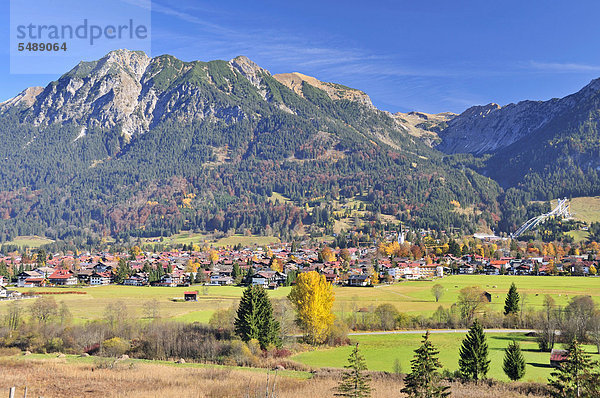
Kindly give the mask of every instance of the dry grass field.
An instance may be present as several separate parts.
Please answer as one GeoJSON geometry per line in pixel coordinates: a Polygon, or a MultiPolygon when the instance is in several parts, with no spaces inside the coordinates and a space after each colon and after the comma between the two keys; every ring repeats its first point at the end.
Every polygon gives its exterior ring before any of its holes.
{"type": "MultiPolygon", "coordinates": [[[[69,358],[34,358],[15,356],[0,358],[0,395],[8,393],[8,387],[17,386],[16,396],[22,396],[24,387],[28,387],[28,396],[49,398],[56,397],[148,397],[209,398],[241,397],[255,398],[266,396],[267,376],[265,370],[236,369],[205,367],[197,368],[193,364],[177,365],[154,364],[128,360],[121,362],[111,368],[99,365],[91,359],[73,360],[69,358]]],[[[292,398],[333,397],[334,389],[338,382],[339,375],[317,374],[307,379],[279,375],[275,378],[274,372],[269,372],[269,392],[275,388],[276,396],[269,393],[268,397],[292,398]]],[[[476,398],[492,398],[543,397],[541,386],[520,383],[465,385],[454,382],[451,386],[453,397],[476,398]]],[[[373,398],[401,397],[402,380],[394,375],[374,375],[372,385],[374,389],[373,398]]]]}

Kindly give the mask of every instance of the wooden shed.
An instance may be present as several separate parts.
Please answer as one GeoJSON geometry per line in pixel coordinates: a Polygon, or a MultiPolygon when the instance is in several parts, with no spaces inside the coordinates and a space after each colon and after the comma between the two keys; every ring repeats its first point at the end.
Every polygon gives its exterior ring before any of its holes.
{"type": "Polygon", "coordinates": [[[198,291],[185,291],[184,294],[184,300],[187,301],[197,301],[197,299],[198,291]]]}

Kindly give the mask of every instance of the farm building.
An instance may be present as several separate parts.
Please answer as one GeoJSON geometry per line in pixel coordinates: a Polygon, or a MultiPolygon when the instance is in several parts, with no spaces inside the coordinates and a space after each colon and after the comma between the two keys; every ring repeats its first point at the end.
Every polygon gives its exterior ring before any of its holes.
{"type": "Polygon", "coordinates": [[[568,350],[552,349],[550,357],[550,365],[554,367],[559,367],[562,362],[566,361],[566,360],[568,356],[568,350]]]}
{"type": "Polygon", "coordinates": [[[197,301],[197,299],[198,291],[185,291],[184,294],[184,300],[187,301],[197,301]]]}

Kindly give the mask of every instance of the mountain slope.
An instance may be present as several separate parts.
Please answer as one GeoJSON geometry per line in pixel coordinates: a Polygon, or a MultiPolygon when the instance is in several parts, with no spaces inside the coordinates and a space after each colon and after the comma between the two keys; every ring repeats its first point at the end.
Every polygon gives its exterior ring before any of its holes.
{"type": "Polygon", "coordinates": [[[600,79],[593,81],[578,92],[563,98],[546,101],[525,101],[501,107],[495,104],[473,107],[448,122],[448,127],[439,134],[443,142],[436,148],[450,154],[464,152],[479,156],[475,158],[467,158],[465,164],[470,165],[483,174],[492,178],[508,191],[500,199],[503,218],[499,226],[501,230],[511,232],[530,215],[527,211],[533,201],[546,200],[567,196],[591,196],[600,194],[600,79]]]}
{"type": "Polygon", "coordinates": [[[470,169],[460,169],[412,134],[388,113],[375,109],[364,92],[297,74],[276,77],[243,56],[230,61],[184,62],[167,55],[151,58],[140,52],[117,50],[97,61],[81,63],[42,90],[33,89],[0,105],[0,135],[5,144],[0,147],[0,242],[15,235],[36,234],[57,238],[77,237],[95,240],[102,236],[158,236],[186,229],[216,230],[243,233],[274,233],[288,237],[294,234],[333,232],[332,202],[361,197],[375,224],[379,214],[387,214],[419,227],[455,227],[471,230],[477,225],[494,224],[499,186],[470,169]],[[274,190],[291,199],[287,204],[275,204],[266,199],[274,190]],[[455,211],[456,202],[465,207],[479,209],[467,214],[455,211]]]}
{"type": "Polygon", "coordinates": [[[552,99],[548,101],[523,101],[516,104],[510,104],[502,107],[494,103],[483,106],[474,106],[447,122],[448,126],[440,132],[440,137],[442,141],[436,148],[446,153],[471,153],[476,154],[493,153],[514,143],[528,136],[537,136],[550,129],[567,115],[572,115],[573,109],[577,108],[581,111],[587,102],[591,101],[600,89],[600,79],[593,81],[577,93],[568,96],[560,99],[552,99]]]}

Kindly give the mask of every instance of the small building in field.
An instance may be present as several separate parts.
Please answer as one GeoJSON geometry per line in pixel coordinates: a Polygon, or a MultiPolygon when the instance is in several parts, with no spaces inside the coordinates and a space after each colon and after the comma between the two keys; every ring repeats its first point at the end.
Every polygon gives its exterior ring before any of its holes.
{"type": "Polygon", "coordinates": [[[184,300],[187,301],[197,301],[197,299],[198,291],[185,291],[184,294],[184,300]]]}
{"type": "Polygon", "coordinates": [[[486,300],[486,301],[491,303],[492,299],[492,297],[491,293],[490,293],[486,291],[483,294],[483,295],[486,300]]]}
{"type": "Polygon", "coordinates": [[[554,349],[552,349],[550,357],[550,365],[554,367],[556,367],[560,366],[562,362],[566,361],[568,357],[568,350],[554,349]]]}

